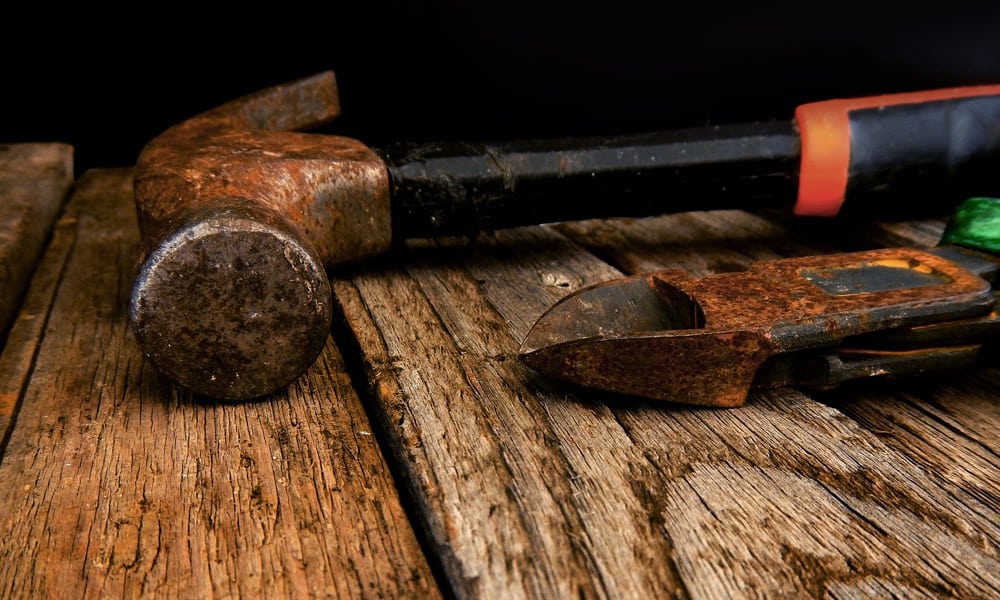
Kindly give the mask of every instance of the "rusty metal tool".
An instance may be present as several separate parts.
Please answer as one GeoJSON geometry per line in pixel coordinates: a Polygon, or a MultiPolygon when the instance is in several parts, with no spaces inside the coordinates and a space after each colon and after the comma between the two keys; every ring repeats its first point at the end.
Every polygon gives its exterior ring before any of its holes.
{"type": "Polygon", "coordinates": [[[698,280],[682,271],[663,271],[601,283],[570,294],[542,315],[526,337],[519,352],[523,362],[543,375],[580,385],[647,398],[697,405],[732,407],[744,404],[750,389],[792,385],[809,388],[832,388],[846,381],[875,376],[901,376],[974,365],[985,343],[1000,333],[998,293],[993,289],[1000,261],[993,252],[1000,252],[1000,199],[976,198],[968,202],[989,204],[993,219],[988,231],[992,241],[985,246],[958,233],[934,249],[895,248],[758,262],[745,272],[715,274],[698,280]]]}
{"type": "Polygon", "coordinates": [[[378,150],[346,137],[295,132],[327,123],[340,112],[334,74],[326,73],[243,97],[165,130],[142,150],[135,168],[135,196],[144,251],[131,296],[128,316],[144,355],[174,382],[208,397],[237,400],[264,395],[286,386],[312,364],[329,335],[332,299],[325,269],[379,254],[405,238],[473,234],[480,230],[593,217],[640,216],[689,210],[774,206],[809,215],[835,214],[846,197],[848,212],[852,206],[887,205],[918,190],[935,190],[943,199],[957,191],[990,194],[976,186],[996,184],[987,161],[1000,159],[1000,86],[983,86],[802,105],[795,121],[724,126],[607,138],[485,144],[470,143],[400,144],[378,150]]]}

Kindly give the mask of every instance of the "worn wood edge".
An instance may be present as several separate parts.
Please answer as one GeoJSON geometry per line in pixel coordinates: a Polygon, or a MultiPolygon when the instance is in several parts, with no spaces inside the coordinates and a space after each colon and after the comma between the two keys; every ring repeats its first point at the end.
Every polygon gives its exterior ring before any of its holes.
{"type": "Polygon", "coordinates": [[[40,257],[73,180],[73,147],[60,143],[25,143],[19,144],[0,145],[0,341],[1,345],[17,312],[18,306],[37,262],[40,257]]]}
{"type": "Polygon", "coordinates": [[[7,338],[7,342],[0,354],[0,465],[2,463],[9,435],[15,423],[18,410],[41,343],[45,333],[51,308],[57,288],[76,236],[75,217],[63,216],[57,223],[51,240],[38,266],[7,338]]]}
{"type": "Polygon", "coordinates": [[[337,346],[352,354],[358,362],[355,385],[361,390],[363,400],[367,400],[369,414],[381,440],[389,440],[384,450],[393,464],[401,494],[410,505],[414,528],[424,541],[423,546],[429,549],[431,555],[427,557],[432,567],[439,570],[448,593],[462,598],[465,586],[461,579],[456,580],[453,574],[461,572],[462,566],[441,532],[447,529],[435,509],[440,498],[431,498],[425,492],[416,473],[409,466],[419,462],[423,444],[418,435],[407,435],[407,423],[412,422],[402,390],[395,379],[386,373],[394,369],[393,362],[389,357],[386,346],[370,334],[377,330],[358,289],[348,280],[335,275],[331,280],[334,300],[335,322],[334,333],[339,334],[337,346]],[[365,321],[359,325],[358,318],[365,321]]]}
{"type": "MultiPolygon", "coordinates": [[[[562,510],[569,538],[576,538],[579,572],[572,575],[585,581],[577,587],[598,596],[627,597],[656,591],[656,595],[687,595],[686,585],[671,558],[676,554],[671,535],[660,527],[659,517],[649,518],[647,497],[633,479],[634,465],[645,460],[604,403],[585,401],[553,390],[517,360],[518,343],[533,322],[530,307],[548,303],[577,288],[618,275],[618,271],[570,243],[566,238],[544,228],[527,228],[497,234],[496,239],[487,236],[460,264],[409,264],[406,270],[433,305],[436,316],[458,350],[466,380],[480,402],[482,413],[503,445],[500,457],[525,474],[530,465],[547,474],[538,486],[522,475],[509,486],[519,491],[525,510],[540,510],[528,503],[532,489],[543,489],[562,510]],[[580,440],[580,432],[558,427],[567,422],[582,424],[588,440],[580,440]],[[477,319],[468,317],[469,306],[488,307],[477,319]],[[587,483],[598,480],[608,481],[600,490],[587,483]],[[503,279],[515,271],[520,275],[514,282],[503,279]],[[574,453],[577,441],[588,449],[574,453]],[[593,449],[591,437],[604,441],[593,449]],[[499,401],[505,394],[514,400],[510,403],[499,401]]],[[[552,591],[546,590],[528,597],[545,597],[552,591]]]]}
{"type": "MultiPolygon", "coordinates": [[[[847,562],[829,566],[828,580],[811,580],[807,555],[798,567],[785,565],[782,571],[786,579],[782,582],[775,583],[773,577],[762,571],[755,574],[760,580],[755,583],[762,587],[753,589],[752,593],[758,593],[762,590],[768,590],[772,593],[777,592],[787,593],[790,589],[779,587],[793,585],[792,593],[800,593],[809,586],[825,586],[829,589],[837,588],[842,590],[877,588],[892,589],[899,587],[906,588],[904,580],[894,581],[893,577],[899,578],[901,573],[905,576],[909,571],[905,568],[905,564],[893,563],[890,568],[880,567],[878,556],[861,557],[870,573],[853,573],[857,565],[850,564],[851,557],[847,556],[847,562]],[[800,587],[793,587],[797,581],[800,587]]],[[[380,308],[365,304],[374,302],[374,294],[366,294],[361,288],[370,284],[367,280],[370,275],[366,274],[361,277],[355,277],[352,282],[339,282],[335,285],[338,297],[342,296],[347,288],[354,288],[355,304],[360,302],[360,306],[348,307],[344,312],[357,313],[362,306],[367,316],[359,317],[355,327],[363,347],[371,348],[371,355],[365,358],[373,365],[371,370],[373,382],[376,389],[380,387],[390,390],[396,406],[405,405],[411,419],[415,409],[412,393],[400,387],[403,381],[393,375],[393,370],[405,369],[405,365],[400,362],[400,355],[393,355],[386,346],[373,315],[380,308]]],[[[983,522],[980,518],[980,511],[963,510],[962,519],[970,519],[977,523],[973,529],[978,529],[979,533],[972,535],[972,542],[961,542],[954,544],[961,547],[962,558],[989,570],[995,568],[995,533],[990,522],[983,522]],[[977,550],[982,547],[993,548],[984,554],[976,554],[977,550]],[[988,535],[983,535],[982,530],[988,531],[988,535]]],[[[806,418],[801,422],[804,426],[817,420],[821,421],[833,417],[843,419],[843,416],[823,405],[809,400],[801,394],[782,392],[763,396],[762,404],[778,402],[777,414],[784,414],[787,409],[802,406],[806,406],[806,418]]],[[[845,504],[844,497],[854,502],[851,490],[863,496],[865,491],[863,488],[830,492],[824,486],[823,481],[816,478],[815,473],[816,467],[807,465],[811,470],[802,477],[809,485],[820,486],[825,503],[837,508],[842,512],[841,516],[854,514],[855,510],[850,504],[845,504]]],[[[881,457],[891,464],[900,464],[903,474],[890,477],[895,485],[897,481],[903,481],[903,489],[913,488],[913,482],[922,480],[926,474],[903,457],[895,455],[890,451],[887,457],[881,457]]],[[[941,582],[941,577],[932,574],[916,583],[921,590],[933,589],[962,589],[963,583],[947,580],[941,582]]],[[[699,570],[697,562],[687,563],[682,560],[677,562],[684,575],[684,581],[689,585],[700,585],[703,580],[702,576],[712,574],[699,570]]],[[[439,505],[442,501],[433,495],[442,493],[432,470],[425,474],[427,482],[425,492],[431,505],[439,505]]],[[[882,453],[888,449],[867,432],[855,427],[851,432],[849,439],[859,437],[865,440],[866,444],[874,444],[882,453]]],[[[421,447],[426,441],[421,439],[420,433],[411,428],[398,436],[412,447],[421,447]]],[[[474,370],[478,357],[473,353],[474,347],[459,344],[459,352],[467,356],[463,364],[468,368],[471,364],[474,370]]],[[[912,519],[903,518],[903,525],[895,527],[891,534],[898,540],[905,540],[910,534],[906,527],[913,524],[912,519]]],[[[670,523],[684,531],[683,526],[678,524],[668,511],[652,511],[650,515],[657,515],[653,520],[662,519],[661,523],[670,523]]],[[[739,597],[747,589],[740,587],[741,581],[732,581],[732,573],[729,573],[731,587],[727,591],[739,597]]],[[[445,532],[438,544],[456,546],[454,533],[447,531],[447,527],[443,527],[445,532]]],[[[657,493],[656,484],[651,482],[648,493],[636,493],[650,500],[655,500],[657,493]]],[[[854,526],[865,530],[870,527],[866,520],[869,516],[858,512],[859,518],[854,526]]],[[[519,315],[504,314],[505,323],[531,321],[519,315]]],[[[557,435],[553,438],[560,447],[573,446],[572,441],[568,435],[565,439],[557,435]]],[[[919,558],[911,547],[909,552],[901,555],[901,560],[919,558]]],[[[483,588],[464,588],[460,588],[470,595],[482,592],[483,588]]],[[[511,593],[509,588],[487,588],[488,593],[504,592],[511,593]]],[[[417,461],[424,460],[426,455],[411,454],[409,460],[417,461]]],[[[426,293],[426,279],[421,281],[419,276],[414,277],[419,280],[418,286],[426,293]]],[[[622,410],[616,407],[613,411],[620,422],[627,419],[619,414],[622,410]]],[[[714,413],[693,411],[705,419],[714,413]]],[[[433,310],[442,320],[440,305],[435,305],[433,310]]],[[[482,418],[473,409],[469,418],[473,419],[482,418]]],[[[570,410],[575,412],[578,401],[566,401],[573,406],[570,410]]],[[[436,273],[433,277],[440,277],[440,266],[431,269],[436,273]]],[[[761,467],[750,463],[746,468],[753,471],[761,467]]],[[[785,556],[779,556],[774,560],[784,565],[785,556]]],[[[772,485],[781,484],[782,480],[771,478],[772,485]]],[[[870,509],[885,518],[891,519],[892,515],[887,517],[876,509],[870,509]]],[[[926,534],[932,538],[941,532],[932,531],[926,534]]],[[[987,580],[985,584],[989,590],[991,583],[995,588],[995,582],[987,580]]],[[[708,581],[719,581],[717,574],[708,581]]],[[[716,443],[726,448],[725,440],[716,443]]],[[[409,274],[413,275],[413,267],[408,266],[409,274]]],[[[481,276],[475,279],[481,283],[485,280],[481,276]]],[[[849,444],[846,451],[850,460],[850,449],[849,444]]],[[[482,372],[474,372],[481,380],[482,372]]],[[[760,409],[751,405],[747,410],[760,409]]],[[[386,293],[384,297],[392,297],[393,293],[386,293]]],[[[678,410],[682,414],[687,414],[688,410],[678,410]]],[[[586,452],[581,452],[579,456],[587,456],[586,452]]],[[[975,585],[982,585],[984,581],[978,581],[975,585]]],[[[945,537],[946,545],[952,542],[945,537]]],[[[701,591],[712,592],[707,587],[701,591]]],[[[808,523],[810,527],[818,523],[808,523]]],[[[715,592],[725,591],[716,588],[715,592]]],[[[655,414],[660,413],[658,406],[655,414]]],[[[474,568],[466,565],[467,570],[474,568]]],[[[720,567],[725,572],[724,564],[720,567]]],[[[394,279],[400,276],[393,274],[394,279]]],[[[789,497],[790,502],[796,500],[789,497]]],[[[479,581],[480,586],[486,585],[479,581]]],[[[809,529],[803,525],[803,530],[809,529]]],[[[849,477],[844,478],[849,481],[849,477]]]]}
{"type": "Polygon", "coordinates": [[[130,287],[137,237],[131,202],[131,170],[97,170],[84,174],[69,208],[79,235],[57,288],[48,324],[0,470],[0,524],[0,596],[85,597],[97,596],[190,597],[441,597],[400,505],[390,475],[334,345],[329,342],[316,366],[284,394],[246,404],[215,404],[175,389],[145,363],[128,331],[123,303],[130,287]]]}
{"type": "Polygon", "coordinates": [[[774,221],[740,210],[717,210],[673,214],[638,219],[594,220],[560,223],[551,227],[626,274],[651,272],[669,268],[682,268],[696,275],[745,270],[753,261],[837,251],[828,241],[798,237],[786,223],[774,221]],[[671,262],[678,256],[684,256],[683,264],[671,262]],[[726,250],[725,255],[718,256],[720,250],[726,250]]]}
{"type": "Polygon", "coordinates": [[[938,244],[948,217],[925,216],[911,219],[880,220],[876,219],[837,217],[833,218],[819,217],[805,218],[792,215],[785,211],[766,209],[751,212],[756,216],[786,229],[788,238],[803,244],[812,251],[851,251],[887,247],[906,246],[929,248],[938,244]]]}
{"type": "MultiPolygon", "coordinates": [[[[560,478],[556,471],[568,472],[556,451],[535,457],[531,437],[540,431],[538,420],[545,420],[544,411],[517,406],[483,415],[463,408],[464,402],[454,398],[492,398],[494,392],[523,389],[518,379],[510,377],[504,365],[514,360],[510,351],[488,353],[485,369],[477,359],[484,355],[469,336],[457,336],[460,348],[444,349],[433,358],[468,373],[464,382],[447,381],[448,395],[438,390],[439,405],[417,403],[398,376],[432,390],[443,380],[423,377],[409,366],[412,356],[390,354],[379,333],[380,300],[406,298],[407,322],[447,318],[414,298],[425,294],[411,272],[384,267],[366,274],[334,281],[335,296],[349,319],[366,364],[373,393],[395,451],[420,508],[431,543],[441,549],[443,568],[458,597],[628,597],[651,589],[681,589],[672,571],[648,568],[649,561],[671,552],[667,541],[645,548],[625,544],[595,557],[586,534],[562,536],[544,524],[551,521],[573,523],[565,529],[584,531],[580,507],[574,506],[570,478],[560,478]],[[511,494],[529,504],[542,504],[525,514],[499,500],[511,494]],[[446,472],[440,477],[420,466],[436,461],[443,465],[454,463],[456,479],[446,472]],[[362,291],[381,280],[391,280],[392,291],[363,295],[362,291]],[[430,422],[448,423],[441,440],[425,435],[430,422]],[[452,439],[464,436],[468,443],[448,459],[447,449],[452,439]],[[534,487],[518,486],[517,477],[533,479],[534,487]],[[481,490],[458,482],[478,478],[481,490]],[[506,418],[517,425],[507,428],[495,426],[506,418]],[[499,437],[507,442],[486,442],[499,437]],[[470,363],[459,357],[467,353],[470,363]]],[[[616,498],[608,498],[599,514],[622,514],[620,509],[607,510],[616,498]]],[[[557,291],[564,279],[549,271],[549,281],[557,291]]],[[[447,348],[453,340],[423,331],[447,348]]],[[[454,304],[455,311],[469,309],[474,300],[454,304]]],[[[439,267],[429,267],[422,274],[433,279],[439,267]]],[[[649,527],[648,523],[625,523],[626,527],[649,527]]],[[[589,262],[606,275],[608,267],[589,262]]]]}

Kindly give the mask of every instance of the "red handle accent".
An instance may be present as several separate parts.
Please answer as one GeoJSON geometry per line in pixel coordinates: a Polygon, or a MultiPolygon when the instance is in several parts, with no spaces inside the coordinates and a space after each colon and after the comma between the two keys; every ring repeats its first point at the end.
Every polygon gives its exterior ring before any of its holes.
{"type": "Polygon", "coordinates": [[[794,208],[794,214],[802,216],[837,216],[844,201],[848,181],[851,139],[849,120],[849,111],[856,110],[1000,94],[1000,85],[986,85],[950,88],[848,99],[836,99],[799,105],[795,112],[795,119],[801,136],[801,161],[798,198],[794,208]]]}

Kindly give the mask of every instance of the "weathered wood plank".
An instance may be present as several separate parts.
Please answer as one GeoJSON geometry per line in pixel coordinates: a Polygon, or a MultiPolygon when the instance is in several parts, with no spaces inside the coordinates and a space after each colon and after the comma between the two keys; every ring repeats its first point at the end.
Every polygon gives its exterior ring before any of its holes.
{"type": "MultiPolygon", "coordinates": [[[[998,371],[995,351],[991,362],[986,362],[976,369],[891,382],[881,385],[852,388],[849,393],[839,392],[824,394],[821,398],[878,435],[887,443],[925,467],[929,472],[958,486],[979,498],[994,515],[1000,514],[1000,401],[1000,381],[995,377],[998,371]]],[[[929,248],[938,244],[944,229],[944,219],[923,219],[918,221],[872,223],[864,226],[866,240],[875,245],[900,245],[929,248]]]]}
{"type": "MultiPolygon", "coordinates": [[[[339,280],[334,287],[348,314],[372,320],[354,323],[365,358],[372,367],[373,384],[385,408],[384,425],[396,437],[398,457],[410,467],[409,481],[422,501],[429,529],[445,553],[444,563],[458,597],[631,597],[644,590],[678,590],[680,582],[670,569],[648,567],[671,553],[670,540],[654,535],[649,520],[633,521],[642,506],[624,490],[595,498],[578,496],[576,481],[583,481],[592,469],[605,469],[599,462],[591,463],[584,473],[575,473],[564,457],[544,409],[509,366],[514,360],[507,327],[494,316],[484,315],[477,282],[457,276],[438,263],[422,272],[428,283],[454,287],[453,303],[430,303],[427,290],[406,273],[394,269],[356,278],[354,284],[339,280]],[[448,311],[443,325],[435,311],[448,311]]],[[[625,442],[621,458],[607,472],[620,474],[621,461],[633,458],[625,442]]],[[[599,421],[588,428],[603,430],[599,421]]]]}
{"type": "MultiPolygon", "coordinates": [[[[1000,511],[1000,453],[1000,404],[997,384],[983,377],[991,369],[988,364],[980,368],[957,373],[888,382],[863,382],[814,397],[843,411],[909,459],[924,466],[933,477],[944,479],[979,499],[990,512],[1000,511]]],[[[932,217],[910,221],[862,222],[816,222],[805,228],[790,218],[779,224],[762,218],[733,211],[679,215],[671,219],[697,225],[690,233],[701,227],[719,227],[727,218],[734,219],[735,238],[753,238],[764,243],[741,243],[731,248],[725,236],[716,241],[719,247],[707,253],[712,256],[727,256],[734,268],[743,269],[753,261],[773,258],[773,248],[782,248],[783,253],[802,255],[880,247],[905,246],[931,249],[940,240],[946,221],[932,217]]],[[[644,267],[652,271],[666,266],[680,267],[700,276],[719,271],[718,264],[708,266],[671,244],[654,245],[659,222],[655,219],[629,223],[618,228],[614,239],[604,235],[599,222],[560,225],[559,229],[598,252],[628,264],[628,250],[638,245],[646,247],[644,267]]]]}
{"type": "Polygon", "coordinates": [[[335,346],[328,345],[316,366],[287,393],[244,404],[215,404],[175,390],[145,363],[126,325],[125,307],[138,246],[129,170],[89,171],[79,183],[52,247],[72,246],[56,289],[47,291],[52,307],[37,312],[45,324],[17,417],[0,470],[0,597],[200,597],[440,597],[439,591],[402,508],[391,477],[335,346]]]}
{"type": "Polygon", "coordinates": [[[2,457],[41,342],[44,337],[49,311],[73,243],[76,219],[65,215],[57,223],[51,240],[36,270],[8,336],[6,345],[0,352],[0,462],[2,457]]]}
{"type": "Polygon", "coordinates": [[[73,180],[73,149],[70,145],[55,143],[0,144],[0,348],[16,312],[23,293],[73,180]]]}
{"type": "MultiPolygon", "coordinates": [[[[616,276],[618,272],[550,228],[524,228],[487,236],[466,248],[415,247],[397,263],[362,269],[334,281],[336,295],[367,369],[380,419],[433,539],[442,550],[448,579],[459,597],[750,597],[887,594],[979,597],[1000,594],[1000,527],[985,499],[941,479],[835,409],[790,390],[755,395],[748,406],[731,410],[710,410],[651,403],[544,382],[516,361],[516,347],[536,318],[555,300],[578,287],[616,276]]],[[[678,265],[696,274],[741,269],[754,260],[813,251],[768,220],[730,211],[653,219],[581,223],[576,237],[597,239],[589,246],[627,271],[678,265]]]]}
{"type": "MultiPolygon", "coordinates": [[[[995,353],[992,360],[972,370],[884,382],[872,382],[817,395],[816,398],[835,407],[877,435],[886,443],[925,468],[936,477],[946,480],[980,499],[991,512],[1000,512],[1000,402],[1000,383],[995,353]]],[[[784,217],[782,221],[787,237],[803,247],[799,251],[816,252],[899,246],[931,248],[938,244],[945,228],[946,218],[925,218],[899,221],[817,222],[806,228],[798,227],[796,221],[784,217]]],[[[628,246],[628,239],[620,242],[628,246]]]]}

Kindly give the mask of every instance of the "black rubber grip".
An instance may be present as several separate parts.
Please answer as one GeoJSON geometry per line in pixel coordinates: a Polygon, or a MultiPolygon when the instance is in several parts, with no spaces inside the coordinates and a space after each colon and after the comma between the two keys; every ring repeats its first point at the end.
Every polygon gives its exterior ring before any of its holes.
{"type": "Polygon", "coordinates": [[[945,201],[950,207],[971,196],[994,196],[1000,193],[1000,94],[856,109],[848,112],[850,132],[850,156],[844,213],[869,215],[875,213],[887,216],[897,211],[910,217],[919,212],[920,203],[927,203],[929,211],[940,212],[945,201]]]}

